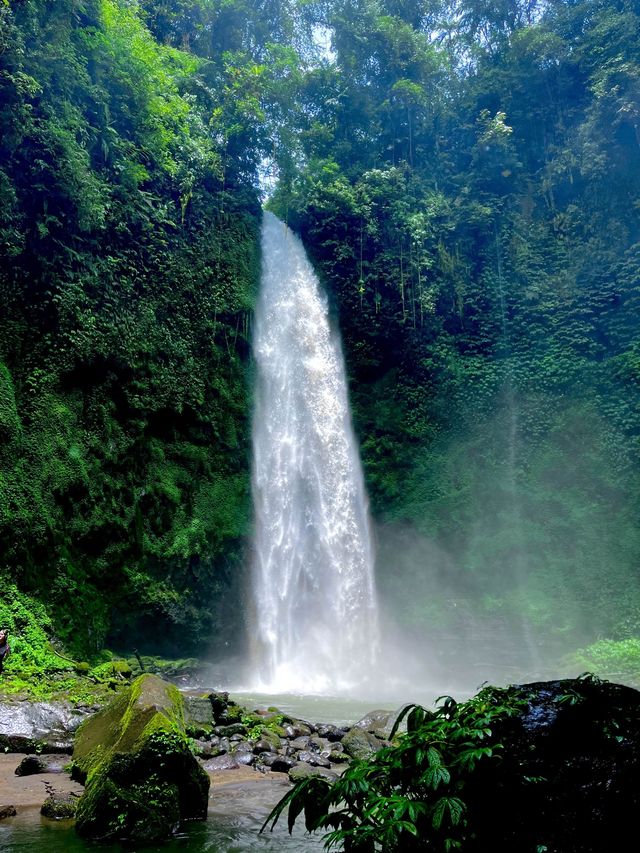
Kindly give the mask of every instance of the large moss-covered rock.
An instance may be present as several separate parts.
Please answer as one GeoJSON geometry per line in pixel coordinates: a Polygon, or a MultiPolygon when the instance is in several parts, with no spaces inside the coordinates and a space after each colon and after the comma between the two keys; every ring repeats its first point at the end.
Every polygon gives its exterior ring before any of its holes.
{"type": "Polygon", "coordinates": [[[360,728],[353,727],[344,737],[342,743],[344,750],[350,757],[358,759],[367,759],[382,748],[385,744],[374,735],[360,728]]]}
{"type": "Polygon", "coordinates": [[[86,791],[77,805],[76,830],[84,836],[104,840],[126,839],[130,841],[150,842],[169,837],[182,820],[206,818],[209,778],[189,750],[185,732],[184,703],[178,690],[157,676],[148,674],[140,677],[108,706],[82,725],[77,734],[74,750],[73,776],[86,784],[86,791]]]}
{"type": "Polygon", "coordinates": [[[470,853],[512,853],[516,851],[546,851],[550,853],[605,853],[624,848],[614,838],[631,839],[637,836],[637,816],[640,810],[640,692],[627,687],[587,678],[542,682],[507,688],[505,703],[517,700],[523,704],[520,712],[494,721],[488,743],[500,743],[499,760],[481,763],[464,789],[468,824],[474,830],[475,840],[467,845],[470,853]]]}

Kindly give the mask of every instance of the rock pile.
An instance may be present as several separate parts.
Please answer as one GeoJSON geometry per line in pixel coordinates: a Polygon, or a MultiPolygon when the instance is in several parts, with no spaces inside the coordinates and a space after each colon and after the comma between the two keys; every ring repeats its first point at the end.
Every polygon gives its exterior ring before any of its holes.
{"type": "Polygon", "coordinates": [[[321,775],[335,779],[353,758],[368,758],[387,744],[392,722],[396,715],[388,711],[373,712],[351,727],[344,727],[323,723],[315,724],[283,714],[275,709],[248,713],[228,700],[228,694],[214,693],[204,697],[186,697],[186,706],[191,716],[188,723],[195,740],[196,754],[203,760],[206,771],[218,771],[237,768],[241,766],[254,766],[257,770],[288,774],[292,781],[311,775],[321,775]],[[205,703],[209,704],[208,718],[205,703]]]}

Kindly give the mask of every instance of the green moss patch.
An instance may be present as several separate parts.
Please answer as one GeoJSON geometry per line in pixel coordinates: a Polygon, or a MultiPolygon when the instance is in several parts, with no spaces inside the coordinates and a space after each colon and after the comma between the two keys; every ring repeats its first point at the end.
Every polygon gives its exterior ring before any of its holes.
{"type": "Polygon", "coordinates": [[[78,805],[76,828],[81,835],[102,840],[157,841],[170,836],[182,820],[206,817],[209,779],[190,751],[186,735],[183,700],[177,688],[150,674],[140,677],[105,708],[85,723],[78,732],[74,753],[73,776],[86,782],[86,790],[78,805]]]}

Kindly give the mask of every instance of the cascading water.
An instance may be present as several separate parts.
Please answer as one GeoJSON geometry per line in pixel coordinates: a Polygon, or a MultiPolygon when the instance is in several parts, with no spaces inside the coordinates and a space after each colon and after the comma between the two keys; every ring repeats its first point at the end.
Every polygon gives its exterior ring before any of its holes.
{"type": "Polygon", "coordinates": [[[264,214],[262,237],[262,280],[255,320],[254,349],[257,372],[253,433],[253,490],[255,529],[252,584],[255,610],[253,628],[255,678],[264,692],[340,693],[362,684],[371,676],[378,649],[378,624],[367,503],[358,451],[351,424],[341,347],[330,327],[327,302],[300,240],[270,212],[264,214]]]}

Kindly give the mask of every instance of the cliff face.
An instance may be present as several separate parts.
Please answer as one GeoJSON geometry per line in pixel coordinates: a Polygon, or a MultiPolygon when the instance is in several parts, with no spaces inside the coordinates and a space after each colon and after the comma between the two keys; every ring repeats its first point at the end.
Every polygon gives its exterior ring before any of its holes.
{"type": "Polygon", "coordinates": [[[181,655],[221,628],[221,596],[227,596],[248,520],[248,330],[259,261],[257,242],[259,206],[249,178],[211,133],[212,94],[203,90],[198,57],[163,45],[145,28],[141,11],[116,2],[43,4],[27,2],[0,9],[0,115],[3,133],[0,148],[0,290],[3,308],[0,318],[0,568],[12,580],[46,600],[57,634],[80,655],[97,650],[107,638],[131,647],[151,632],[165,652],[181,655]]]}

